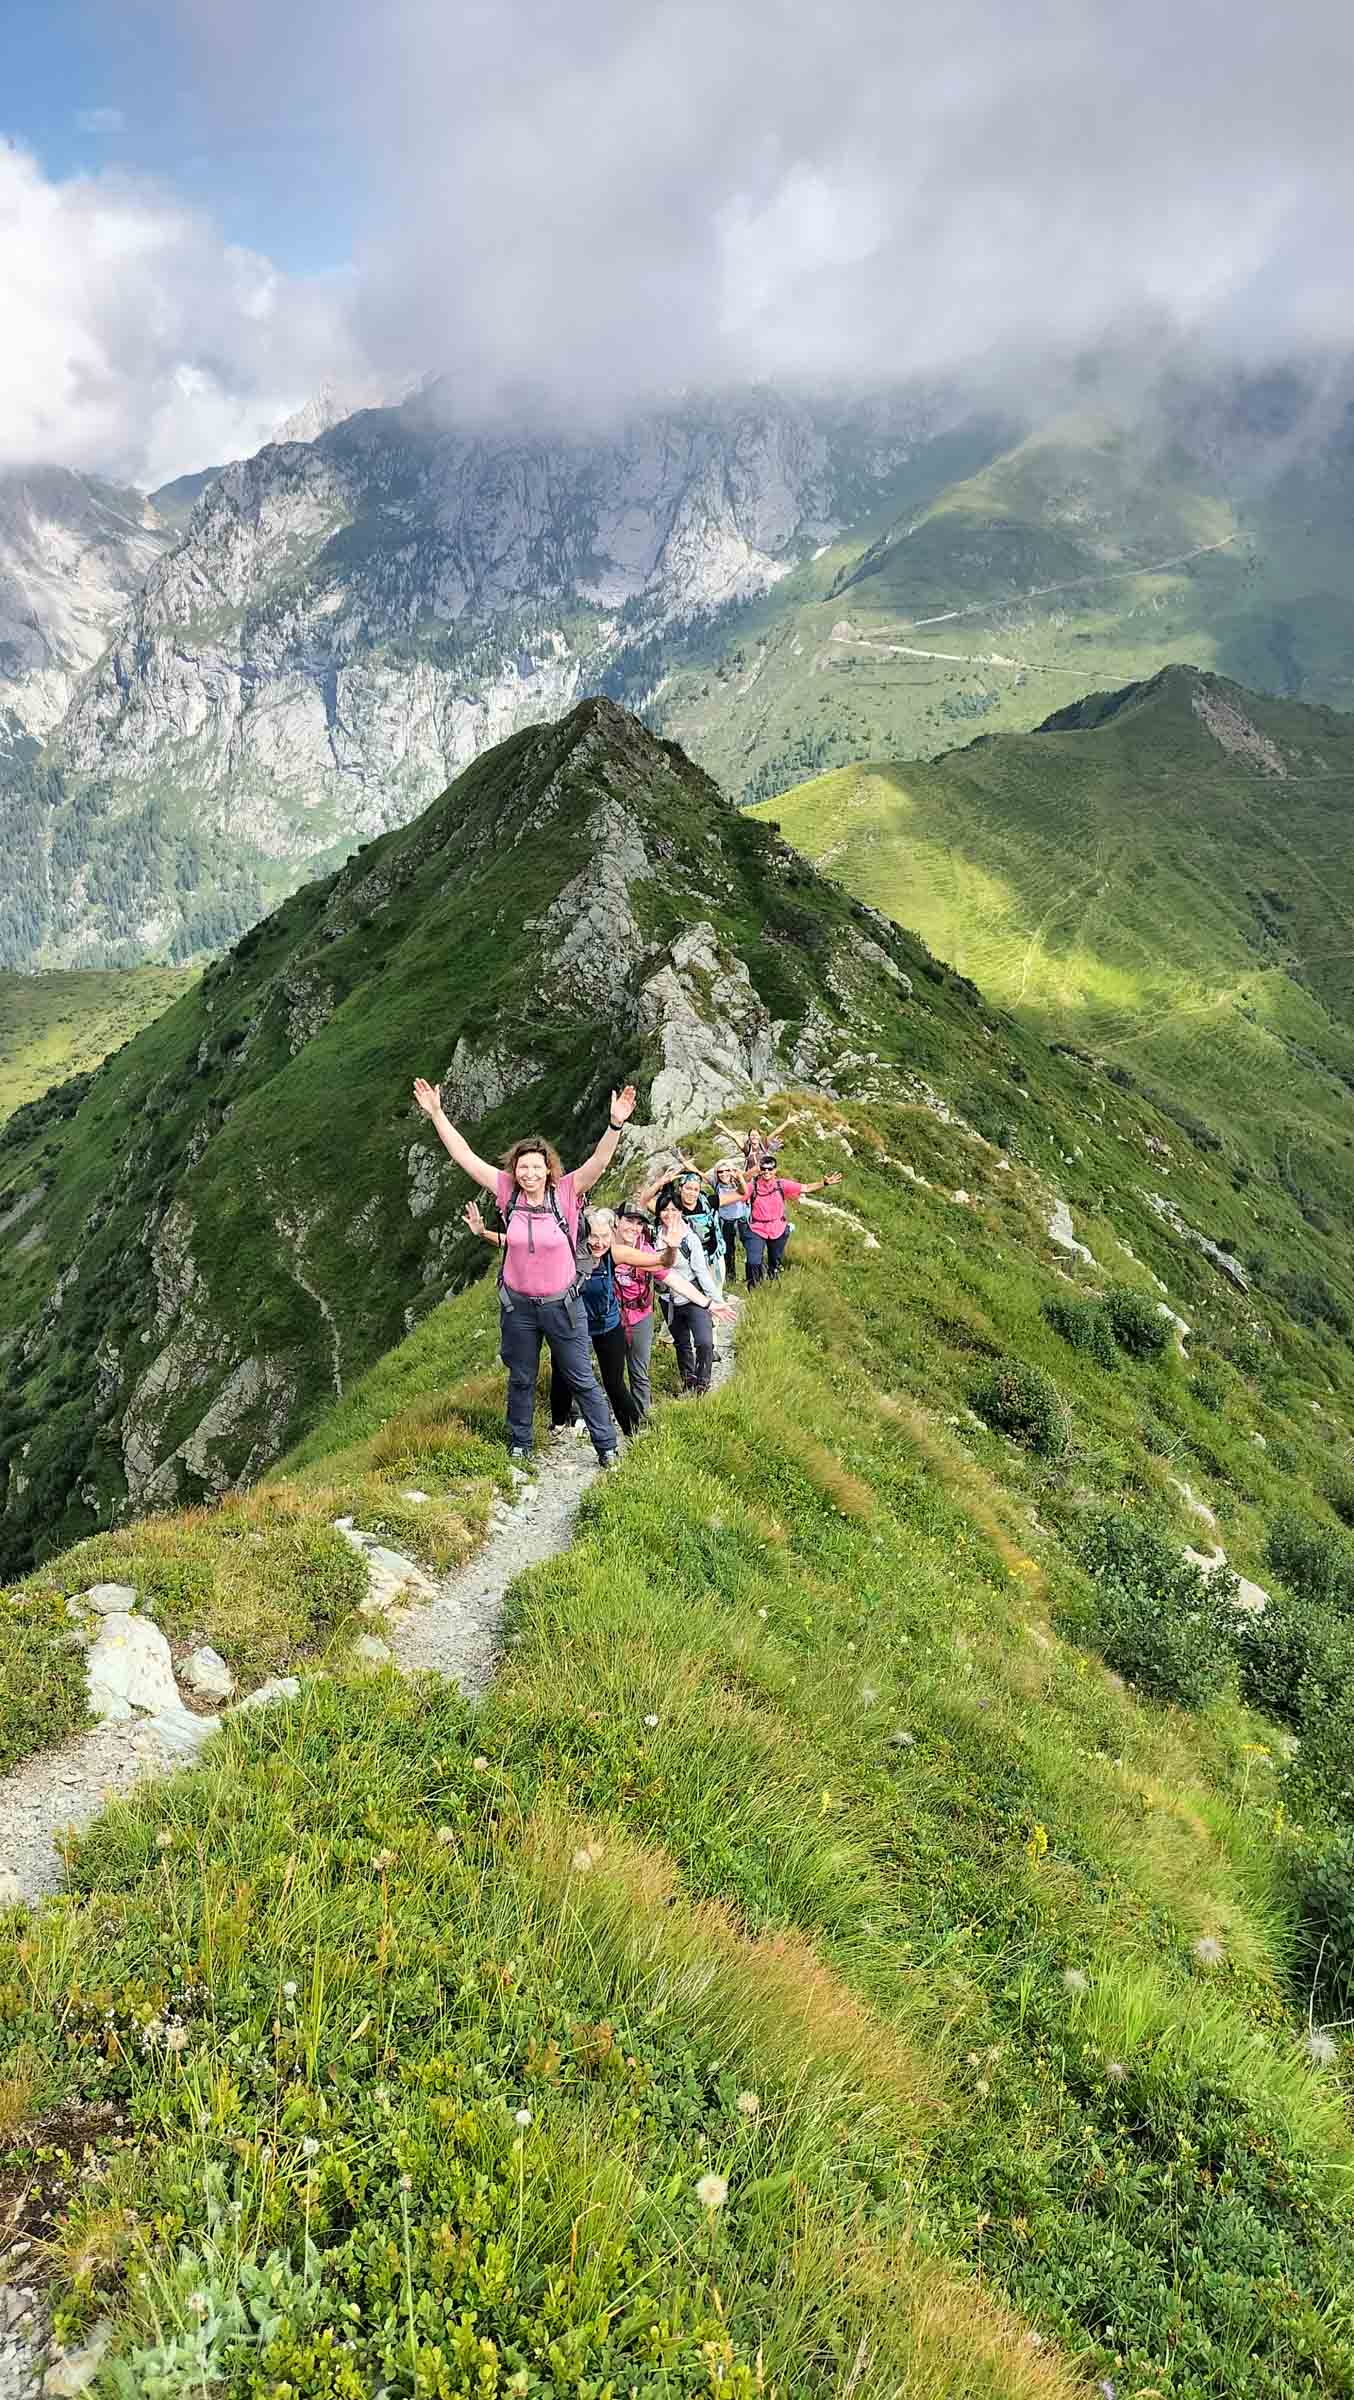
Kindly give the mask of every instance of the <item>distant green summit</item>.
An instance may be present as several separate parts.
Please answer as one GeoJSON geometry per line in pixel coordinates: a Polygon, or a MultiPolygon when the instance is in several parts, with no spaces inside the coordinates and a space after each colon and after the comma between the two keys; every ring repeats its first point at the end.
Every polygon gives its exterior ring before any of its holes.
{"type": "Polygon", "coordinates": [[[934,760],[854,767],[811,781],[768,806],[791,839],[846,888],[897,918],[1048,1038],[1074,1044],[1164,1092],[1203,1129],[1232,1146],[1239,1170],[1281,1172],[1319,1218],[1347,1216],[1354,1103],[1354,717],[1257,695],[1210,673],[1173,665],[1151,678],[1059,709],[1034,734],[986,736],[934,760]]]}

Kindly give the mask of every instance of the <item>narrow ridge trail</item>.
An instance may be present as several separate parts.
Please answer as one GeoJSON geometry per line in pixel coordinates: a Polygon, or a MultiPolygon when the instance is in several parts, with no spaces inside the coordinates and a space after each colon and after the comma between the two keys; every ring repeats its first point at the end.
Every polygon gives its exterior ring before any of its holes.
{"type": "MultiPolygon", "coordinates": [[[[520,1470],[516,1501],[496,1503],[492,1529],[474,1558],[452,1575],[435,1580],[428,1596],[372,1621],[402,1675],[435,1672],[457,1682],[468,1696],[481,1698],[493,1675],[507,1590],[520,1573],[569,1548],[581,1499],[601,1471],[589,1445],[568,1434],[547,1441],[528,1476],[520,1470]]],[[[33,1754],[0,1781],[0,1907],[19,1900],[34,1902],[60,1891],[63,1883],[62,1844],[67,1833],[84,1831],[109,1803],[145,1782],[191,1764],[224,1719],[183,1709],[173,1715],[144,1714],[94,1725],[50,1751],[33,1754]]],[[[296,1678],[274,1678],[236,1705],[244,1710],[296,1695],[296,1678]]],[[[727,1381],[733,1370],[737,1320],[725,1327],[713,1370],[712,1391],[727,1381]]],[[[636,1471],[643,1472],[643,1435],[636,1454],[636,1471]]],[[[429,1581],[404,1561],[423,1588],[429,1581]]]]}

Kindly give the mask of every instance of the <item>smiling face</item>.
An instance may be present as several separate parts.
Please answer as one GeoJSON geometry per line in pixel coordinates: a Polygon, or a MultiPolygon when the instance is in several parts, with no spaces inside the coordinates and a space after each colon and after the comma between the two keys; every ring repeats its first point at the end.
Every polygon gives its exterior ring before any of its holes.
{"type": "Polygon", "coordinates": [[[543,1151],[524,1151],[516,1160],[515,1171],[517,1185],[529,1205],[539,1206],[544,1199],[548,1178],[548,1164],[543,1151]]]}
{"type": "Polygon", "coordinates": [[[663,1208],[660,1219],[663,1232],[673,1240],[679,1240],[686,1233],[686,1221],[682,1211],[676,1202],[669,1202],[663,1208]]]}
{"type": "Polygon", "coordinates": [[[638,1212],[621,1211],[616,1218],[616,1231],[619,1239],[625,1245],[633,1247],[638,1245],[645,1229],[645,1218],[638,1212]]]}
{"type": "Polygon", "coordinates": [[[697,1204],[700,1196],[700,1179],[696,1174],[683,1176],[679,1186],[679,1195],[682,1207],[686,1209],[694,1208],[697,1204]]]}

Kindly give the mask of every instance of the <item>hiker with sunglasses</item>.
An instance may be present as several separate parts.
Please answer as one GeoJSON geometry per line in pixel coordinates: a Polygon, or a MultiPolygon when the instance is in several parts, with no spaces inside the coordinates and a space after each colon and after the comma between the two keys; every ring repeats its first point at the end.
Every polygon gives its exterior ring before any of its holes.
{"type": "Polygon", "coordinates": [[[841,1182],[839,1171],[809,1183],[778,1176],[773,1158],[764,1158],[750,1178],[748,1189],[748,1214],[743,1235],[747,1256],[746,1278],[749,1291],[758,1287],[766,1277],[774,1278],[779,1274],[791,1231],[786,1212],[786,1203],[841,1182]]]}
{"type": "Polygon", "coordinates": [[[611,1094],[610,1123],[587,1160],[570,1174],[564,1172],[553,1146],[534,1134],[513,1144],[499,1169],[479,1157],[445,1115],[438,1086],[417,1077],[413,1095],[454,1163],[495,1200],[504,1226],[500,1278],[500,1355],[508,1373],[507,1432],[510,1459],[525,1464],[534,1446],[533,1416],[541,1342],[547,1343],[553,1366],[584,1420],[603,1468],[618,1465],[618,1437],[595,1373],[581,1286],[588,1270],[578,1256],[581,1200],[612,1162],[622,1128],[633,1113],[636,1097],[633,1085],[611,1094]]]}

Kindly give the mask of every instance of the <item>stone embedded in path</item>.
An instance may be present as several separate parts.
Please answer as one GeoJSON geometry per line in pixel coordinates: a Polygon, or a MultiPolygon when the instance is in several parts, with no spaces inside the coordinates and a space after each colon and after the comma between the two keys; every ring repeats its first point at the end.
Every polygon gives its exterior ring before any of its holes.
{"type": "Polygon", "coordinates": [[[382,1615],[412,1598],[432,1599],[436,1596],[437,1586],[415,1562],[378,1542],[375,1537],[356,1528],[351,1518],[334,1520],[335,1527],[352,1548],[365,1558],[368,1574],[368,1593],[359,1604],[359,1613],[368,1616],[382,1615]]]}
{"type": "Polygon", "coordinates": [[[95,1717],[125,1719],[139,1709],[153,1715],[178,1716],[184,1709],[174,1676],[169,1645],[161,1629],[150,1620],[122,1611],[107,1613],[87,1658],[87,1689],[90,1708],[95,1717]]]}
{"type": "Polygon", "coordinates": [[[203,1698],[219,1701],[230,1700],[235,1690],[235,1676],[227,1663],[211,1646],[203,1645],[192,1652],[182,1669],[183,1679],[194,1693],[203,1698]]]}

